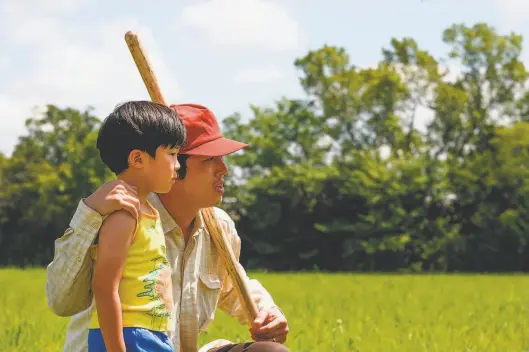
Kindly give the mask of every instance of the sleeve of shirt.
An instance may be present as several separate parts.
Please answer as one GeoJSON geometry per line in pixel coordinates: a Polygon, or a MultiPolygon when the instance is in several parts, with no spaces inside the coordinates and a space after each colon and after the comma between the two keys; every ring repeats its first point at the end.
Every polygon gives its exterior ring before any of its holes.
{"type": "MultiPolygon", "coordinates": [[[[230,277],[227,277],[222,289],[219,301],[219,308],[229,315],[238,319],[241,324],[247,324],[247,316],[242,307],[243,307],[230,277]]],[[[259,311],[277,306],[274,302],[273,298],[257,279],[249,279],[243,266],[239,263],[239,268],[246,280],[249,289],[259,311]]],[[[231,240],[231,243],[234,254],[238,261],[240,257],[241,246],[241,242],[234,225],[233,221],[230,218],[229,221],[219,221],[228,238],[231,240]]]]}
{"type": "Polygon", "coordinates": [[[103,222],[102,216],[90,208],[81,200],[73,217],[68,227],[62,236],[54,242],[55,250],[53,261],[47,266],[46,295],[49,308],[59,316],[71,316],[87,309],[92,303],[91,281],[92,275],[92,261],[90,255],[90,248],[103,222]]]}

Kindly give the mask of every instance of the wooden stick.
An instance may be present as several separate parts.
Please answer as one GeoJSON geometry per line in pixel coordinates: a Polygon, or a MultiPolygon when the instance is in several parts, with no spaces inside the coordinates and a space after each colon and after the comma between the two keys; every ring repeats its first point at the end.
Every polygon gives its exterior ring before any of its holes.
{"type": "Polygon", "coordinates": [[[160,104],[167,105],[164,97],[160,89],[158,82],[151,65],[142,46],[136,33],[129,31],[125,34],[125,40],[145,85],[152,101],[160,104]]]}
{"type": "MultiPolygon", "coordinates": [[[[201,213],[209,233],[225,266],[239,296],[248,318],[248,325],[251,327],[254,320],[257,316],[258,312],[255,302],[252,298],[244,276],[240,269],[239,264],[225,235],[215,218],[213,208],[203,208],[201,213]]],[[[140,42],[136,33],[130,31],[124,36],[127,44],[152,101],[166,105],[167,104],[162,94],[154,72],[145,52],[140,42]]]]}

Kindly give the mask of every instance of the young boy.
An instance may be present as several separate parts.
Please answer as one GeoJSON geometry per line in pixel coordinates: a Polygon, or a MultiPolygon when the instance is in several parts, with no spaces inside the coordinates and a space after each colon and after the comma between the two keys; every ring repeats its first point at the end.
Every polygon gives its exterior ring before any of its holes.
{"type": "Polygon", "coordinates": [[[96,306],[90,325],[88,340],[88,351],[173,351],[173,345],[167,334],[175,324],[171,321],[173,302],[170,270],[166,257],[164,234],[157,210],[146,200],[150,192],[168,193],[176,179],[176,172],[180,167],[177,160],[177,154],[186,137],[183,123],[173,110],[163,105],[145,101],[137,101],[120,104],[104,121],[98,134],[97,145],[102,160],[118,178],[135,187],[140,203],[140,212],[138,221],[129,213],[123,210],[112,213],[104,221],[95,244],[91,249],[94,266],[93,289],[96,306]]]}

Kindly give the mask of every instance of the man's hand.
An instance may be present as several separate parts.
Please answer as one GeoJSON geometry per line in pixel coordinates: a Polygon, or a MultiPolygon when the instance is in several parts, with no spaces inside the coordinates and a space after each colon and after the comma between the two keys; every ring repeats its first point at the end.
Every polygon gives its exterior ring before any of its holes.
{"type": "Polygon", "coordinates": [[[103,184],[92,194],[84,200],[86,205],[103,216],[122,209],[129,212],[135,219],[139,219],[140,203],[137,197],[136,188],[120,180],[114,180],[103,184]]]}
{"type": "Polygon", "coordinates": [[[253,339],[256,341],[274,341],[280,343],[284,343],[286,340],[288,331],[289,331],[287,320],[281,311],[275,307],[271,307],[273,308],[261,310],[255,320],[254,320],[252,328],[249,330],[253,339]]]}

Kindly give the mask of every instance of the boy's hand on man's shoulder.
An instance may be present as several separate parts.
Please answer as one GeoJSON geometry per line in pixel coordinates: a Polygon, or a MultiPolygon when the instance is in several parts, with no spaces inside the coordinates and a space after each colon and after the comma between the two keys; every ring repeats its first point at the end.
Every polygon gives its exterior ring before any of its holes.
{"type": "Polygon", "coordinates": [[[140,203],[137,197],[136,188],[120,180],[114,180],[105,183],[87,198],[84,201],[86,205],[103,216],[122,209],[128,212],[136,219],[138,219],[140,210],[140,203]]]}

